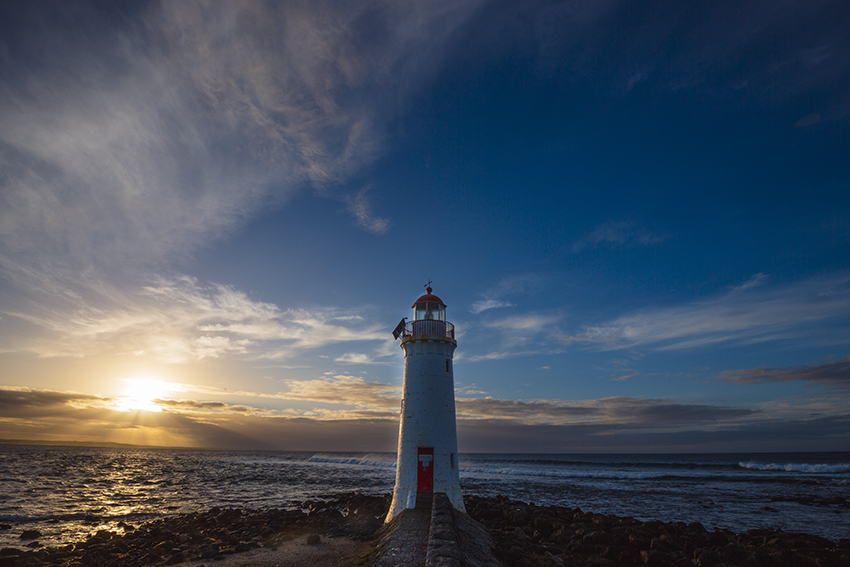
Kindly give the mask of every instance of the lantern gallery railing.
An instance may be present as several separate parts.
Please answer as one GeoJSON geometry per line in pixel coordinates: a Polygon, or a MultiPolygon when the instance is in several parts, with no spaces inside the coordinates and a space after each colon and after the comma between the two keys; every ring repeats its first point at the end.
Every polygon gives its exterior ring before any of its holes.
{"type": "Polygon", "coordinates": [[[401,334],[402,337],[417,336],[435,336],[446,337],[454,339],[455,337],[454,325],[452,323],[438,320],[417,320],[415,321],[407,321],[401,334]]]}

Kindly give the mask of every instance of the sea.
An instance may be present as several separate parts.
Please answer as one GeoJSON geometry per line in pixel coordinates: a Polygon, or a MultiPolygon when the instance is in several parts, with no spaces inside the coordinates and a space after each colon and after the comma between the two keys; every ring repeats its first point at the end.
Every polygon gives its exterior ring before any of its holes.
{"type": "MultiPolygon", "coordinates": [[[[141,448],[105,448],[0,444],[0,547],[21,546],[20,533],[27,528],[41,531],[40,545],[60,545],[84,539],[101,528],[116,531],[160,517],[218,507],[271,508],[298,508],[304,503],[355,493],[380,495],[392,492],[395,473],[395,453],[256,452],[141,448]]],[[[461,487],[466,495],[503,496],[541,506],[554,505],[648,520],[700,522],[710,530],[721,528],[738,532],[753,528],[778,528],[792,532],[806,532],[835,540],[850,537],[850,452],[823,453],[668,454],[461,454],[459,459],[461,487]]]]}

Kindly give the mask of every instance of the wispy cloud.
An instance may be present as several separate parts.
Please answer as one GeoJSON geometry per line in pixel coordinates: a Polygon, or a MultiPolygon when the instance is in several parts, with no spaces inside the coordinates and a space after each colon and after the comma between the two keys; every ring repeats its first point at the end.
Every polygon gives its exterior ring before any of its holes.
{"type": "Polygon", "coordinates": [[[781,286],[768,287],[762,284],[766,278],[759,273],[744,284],[716,297],[677,306],[647,309],[597,325],[587,326],[577,337],[596,343],[601,348],[611,349],[626,348],[642,345],[658,349],[696,348],[719,343],[745,343],[817,337],[824,344],[848,344],[850,337],[837,326],[824,327],[828,323],[836,325],[850,316],[850,276],[843,274],[826,278],[816,278],[781,286]]]}
{"type": "Polygon", "coordinates": [[[364,353],[359,353],[349,352],[351,353],[346,353],[334,359],[334,361],[343,364],[361,365],[368,364],[378,364],[383,365],[388,364],[392,364],[392,362],[384,360],[376,360],[374,356],[364,353]]]}
{"type": "Polygon", "coordinates": [[[333,377],[311,380],[293,380],[287,381],[288,391],[280,395],[290,400],[305,400],[328,403],[353,405],[367,408],[390,409],[397,410],[400,406],[401,394],[401,386],[397,385],[372,382],[367,382],[360,378],[343,375],[338,375],[333,377]]]}
{"type": "Polygon", "coordinates": [[[621,248],[627,248],[657,244],[665,240],[666,236],[653,233],[646,228],[632,221],[609,221],[597,227],[590,233],[572,245],[573,252],[602,247],[621,248]]]}
{"type": "Polygon", "coordinates": [[[484,323],[485,327],[506,331],[530,332],[532,333],[541,332],[548,329],[555,323],[562,319],[560,315],[553,313],[547,313],[531,313],[502,318],[484,323]]]}
{"type": "Polygon", "coordinates": [[[33,307],[26,311],[8,311],[0,327],[5,331],[5,351],[30,350],[42,356],[80,356],[104,352],[152,356],[156,360],[171,363],[208,359],[231,354],[278,359],[331,344],[361,341],[386,341],[386,332],[382,325],[371,323],[353,314],[350,309],[323,308],[282,310],[272,304],[251,299],[244,293],[223,285],[203,285],[186,276],[172,279],[160,279],[139,289],[121,290],[101,284],[97,295],[82,303],[73,298],[33,307]],[[36,328],[29,335],[15,333],[14,320],[25,322],[36,328]]]}
{"type": "Polygon", "coordinates": [[[474,314],[478,314],[484,311],[497,308],[510,307],[514,305],[508,301],[492,299],[491,299],[474,302],[469,310],[474,314]]]}
{"type": "MultiPolygon", "coordinates": [[[[307,189],[340,202],[362,229],[379,235],[389,230],[389,220],[377,213],[366,189],[353,191],[348,183],[383,154],[387,136],[385,128],[423,82],[437,72],[449,51],[451,35],[473,12],[479,1],[328,4],[246,0],[229,3],[153,2],[132,7],[122,24],[85,2],[68,11],[63,5],[18,11],[28,32],[10,36],[1,63],[5,79],[0,88],[0,274],[16,288],[16,304],[76,299],[63,316],[28,314],[30,323],[70,333],[70,343],[88,350],[150,323],[163,333],[161,340],[128,341],[127,348],[155,351],[173,359],[196,359],[251,351],[251,341],[276,339],[301,344],[321,344],[318,335],[329,331],[330,340],[346,340],[346,325],[329,324],[335,315],[282,312],[275,323],[264,317],[200,318],[206,332],[172,333],[165,313],[174,314],[175,306],[165,308],[150,321],[136,307],[154,292],[142,290],[135,299],[117,289],[134,289],[134,282],[167,272],[171,263],[226,235],[263,208],[281,207],[294,195],[307,189]],[[125,308],[97,303],[106,292],[114,303],[130,302],[125,308]]],[[[58,347],[34,349],[43,355],[64,351],[58,347]]],[[[222,289],[210,293],[220,302],[228,292],[222,289]]]]}
{"type": "MultiPolygon", "coordinates": [[[[3,59],[9,73],[21,76],[19,81],[4,81],[0,106],[0,164],[4,170],[2,218],[4,254],[16,254],[21,262],[37,251],[40,261],[57,257],[100,264],[109,259],[161,260],[169,254],[186,252],[220,234],[263,205],[280,204],[305,185],[342,200],[362,228],[379,234],[388,230],[388,220],[372,214],[366,191],[343,193],[343,184],[382,154],[386,125],[419,84],[439,69],[448,36],[470,16],[479,1],[411,3],[298,4],[247,0],[225,4],[153,2],[136,15],[145,26],[115,28],[94,8],[32,12],[32,19],[54,18],[50,38],[35,35],[14,45],[21,56],[3,59]],[[358,22],[367,13],[374,27],[367,29],[358,22]]],[[[44,29],[38,20],[31,29],[44,29]]]]}
{"type": "Polygon", "coordinates": [[[795,128],[799,128],[811,126],[817,124],[821,122],[821,118],[820,114],[816,113],[812,113],[804,117],[799,120],[793,125],[795,128]]]}
{"type": "Polygon", "coordinates": [[[484,360],[496,360],[536,354],[553,354],[560,351],[564,346],[554,338],[561,334],[558,325],[562,318],[561,313],[547,312],[533,312],[524,314],[490,320],[479,324],[488,330],[488,335],[496,341],[497,347],[489,352],[471,356],[467,360],[472,362],[484,360]]]}
{"type": "Polygon", "coordinates": [[[514,306],[515,305],[503,297],[507,295],[520,294],[526,292],[531,288],[539,286],[543,278],[536,274],[530,273],[526,274],[514,275],[502,278],[496,285],[488,287],[486,291],[481,294],[485,299],[474,302],[470,308],[470,312],[474,314],[478,314],[487,310],[514,306]]]}
{"type": "Polygon", "coordinates": [[[763,273],[759,273],[754,275],[749,279],[741,285],[732,287],[733,290],[743,291],[755,288],[765,284],[770,280],[769,276],[763,273]]]}
{"type": "Polygon", "coordinates": [[[366,190],[364,189],[355,194],[345,198],[348,205],[348,210],[355,218],[360,226],[375,234],[384,234],[389,228],[389,222],[387,219],[374,216],[370,202],[366,198],[366,190]]]}

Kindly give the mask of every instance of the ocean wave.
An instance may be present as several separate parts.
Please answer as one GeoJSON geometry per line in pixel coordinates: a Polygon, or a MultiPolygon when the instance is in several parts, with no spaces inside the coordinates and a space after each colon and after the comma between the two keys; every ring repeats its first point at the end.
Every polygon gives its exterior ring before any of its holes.
{"type": "Polygon", "coordinates": [[[554,469],[544,469],[513,467],[483,467],[479,466],[467,467],[461,466],[460,473],[473,474],[542,477],[585,479],[596,480],[666,480],[699,481],[714,479],[725,479],[725,476],[708,473],[700,475],[691,474],[681,475],[671,475],[667,471],[661,470],[655,472],[643,471],[593,471],[554,469]]]}
{"type": "MultiPolygon", "coordinates": [[[[506,456],[490,461],[507,465],[538,467],[537,466],[584,468],[596,469],[601,468],[636,469],[645,469],[649,467],[657,469],[670,469],[703,470],[711,469],[720,470],[727,470],[734,467],[733,463],[698,462],[685,460],[678,460],[669,462],[659,461],[649,461],[643,460],[639,461],[617,460],[609,457],[603,460],[553,459],[545,458],[513,458],[506,456]]],[[[475,458],[462,455],[460,459],[469,458],[475,458]]]]}
{"type": "MultiPolygon", "coordinates": [[[[685,483],[732,483],[761,484],[774,483],[781,479],[775,476],[750,476],[742,471],[736,474],[718,474],[707,471],[697,474],[690,472],[683,474],[671,474],[667,470],[649,471],[589,471],[554,469],[539,469],[516,467],[466,467],[460,466],[462,478],[470,475],[493,480],[503,477],[528,477],[532,483],[535,479],[559,479],[581,483],[587,481],[619,482],[617,481],[634,482],[643,481],[685,483]]],[[[787,475],[780,481],[797,485],[822,485],[826,482],[831,485],[843,485],[843,481],[833,478],[794,477],[794,475],[787,475]]]]}
{"type": "Polygon", "coordinates": [[[821,464],[789,463],[785,464],[773,463],[739,462],[739,467],[746,469],[764,471],[796,472],[803,473],[825,474],[834,473],[846,473],[850,472],[850,464],[838,463],[840,464],[821,464]]]}
{"type": "Polygon", "coordinates": [[[395,468],[396,463],[394,462],[375,460],[375,456],[371,455],[367,455],[362,457],[347,457],[318,454],[311,457],[307,462],[312,463],[322,463],[335,464],[354,465],[375,467],[388,468],[395,468]]]}

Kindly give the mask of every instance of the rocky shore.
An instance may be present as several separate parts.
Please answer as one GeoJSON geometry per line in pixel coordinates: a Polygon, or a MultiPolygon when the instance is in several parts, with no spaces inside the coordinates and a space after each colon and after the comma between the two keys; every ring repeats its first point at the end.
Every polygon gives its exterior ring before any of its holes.
{"type": "Polygon", "coordinates": [[[709,531],[699,523],[682,523],[642,522],[633,518],[583,512],[579,509],[536,506],[503,498],[485,498],[470,496],[465,499],[468,514],[487,528],[495,539],[497,556],[508,567],[538,566],[697,567],[850,567],[850,538],[835,542],[817,536],[776,530],[756,529],[737,534],[726,530],[709,531]]]}
{"type": "MultiPolygon", "coordinates": [[[[758,567],[850,567],[850,538],[834,542],[817,536],[773,530],[752,530],[738,534],[723,530],[709,531],[700,524],[642,522],[632,518],[596,514],[568,508],[536,506],[499,497],[489,498],[470,496],[465,499],[468,515],[482,524],[494,536],[497,558],[507,567],[539,566],[758,567]]],[[[0,567],[83,566],[139,567],[201,561],[211,567],[225,558],[256,549],[274,549],[298,538],[317,543],[332,537],[344,537],[359,541],[374,541],[389,505],[389,495],[381,497],[352,495],[321,502],[308,502],[293,510],[212,509],[205,512],[167,517],[136,526],[124,525],[121,532],[100,530],[84,541],[57,547],[41,547],[37,527],[21,531],[20,546],[0,549],[0,567]]],[[[368,565],[373,558],[365,554],[352,563],[349,559],[341,565],[368,565]]]]}
{"type": "Polygon", "coordinates": [[[124,525],[121,532],[100,530],[84,541],[57,547],[41,547],[38,542],[38,530],[21,531],[21,546],[0,549],[0,567],[82,566],[103,567],[137,567],[161,565],[176,565],[187,561],[202,560],[210,565],[229,556],[259,548],[274,549],[306,534],[308,543],[320,543],[323,538],[341,536],[361,540],[370,540],[381,526],[390,502],[389,497],[353,495],[322,502],[308,502],[293,510],[274,509],[258,510],[214,508],[202,513],[184,514],[151,521],[138,526],[124,525]]]}

